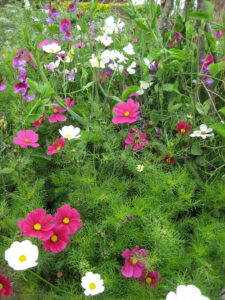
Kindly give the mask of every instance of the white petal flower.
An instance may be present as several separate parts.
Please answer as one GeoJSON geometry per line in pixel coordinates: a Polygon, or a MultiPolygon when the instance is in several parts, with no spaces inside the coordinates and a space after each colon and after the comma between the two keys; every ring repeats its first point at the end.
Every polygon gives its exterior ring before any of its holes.
{"type": "Polygon", "coordinates": [[[85,290],[84,293],[87,297],[88,296],[92,295],[90,296],[96,295],[103,292],[104,290],[104,283],[99,274],[94,274],[91,272],[87,272],[83,278],[82,276],[82,280],[81,285],[85,290]]]}
{"type": "Polygon", "coordinates": [[[32,244],[29,240],[24,240],[26,241],[20,242],[16,241],[11,244],[10,248],[5,251],[5,260],[8,262],[9,266],[15,270],[24,270],[37,266],[37,262],[36,261],[38,258],[39,253],[38,248],[37,246],[32,244]]]}
{"type": "Polygon", "coordinates": [[[184,286],[185,285],[181,285],[177,287],[176,293],[172,292],[171,292],[167,295],[166,300],[210,300],[210,299],[204,296],[202,296],[201,292],[196,286],[192,285],[184,286]]]}
{"type": "Polygon", "coordinates": [[[97,58],[96,56],[95,58],[95,54],[92,54],[91,59],[88,61],[90,62],[92,67],[97,67],[98,69],[99,65],[99,62],[97,58]]]}
{"type": "Polygon", "coordinates": [[[207,125],[203,124],[201,125],[200,126],[200,131],[195,131],[191,134],[189,135],[192,137],[201,137],[202,139],[206,139],[207,137],[214,136],[214,133],[212,133],[213,129],[211,128],[207,128],[207,125]]]}
{"type": "Polygon", "coordinates": [[[139,95],[143,95],[144,94],[144,90],[138,90],[136,93],[139,95]]]}
{"type": "Polygon", "coordinates": [[[47,45],[46,45],[42,47],[43,51],[47,52],[48,53],[54,53],[52,54],[58,53],[61,49],[61,48],[58,44],[54,43],[52,43],[47,45]]]}
{"type": "Polygon", "coordinates": [[[140,81],[140,88],[143,90],[147,89],[153,84],[151,81],[151,83],[143,81],[140,81]]]}
{"type": "Polygon", "coordinates": [[[65,126],[60,129],[59,128],[59,132],[62,136],[63,137],[69,140],[79,138],[81,136],[80,133],[80,128],[76,127],[76,128],[72,125],[68,125],[70,126],[65,126]]]}
{"type": "Polygon", "coordinates": [[[123,48],[123,49],[126,53],[130,55],[134,55],[135,54],[133,46],[130,42],[126,47],[123,48]]]}
{"type": "Polygon", "coordinates": [[[151,66],[149,59],[148,58],[144,58],[143,60],[145,64],[148,68],[150,68],[150,64],[151,66]]]}
{"type": "Polygon", "coordinates": [[[142,172],[144,169],[144,165],[137,165],[137,170],[138,172],[142,172]]]}
{"type": "Polygon", "coordinates": [[[134,62],[136,61],[132,62],[130,66],[127,68],[127,72],[130,74],[135,74],[136,70],[135,67],[136,69],[136,62],[134,62]]]}
{"type": "Polygon", "coordinates": [[[113,41],[111,37],[105,34],[106,35],[96,37],[96,40],[100,42],[105,46],[107,47],[113,43],[113,41]]]}

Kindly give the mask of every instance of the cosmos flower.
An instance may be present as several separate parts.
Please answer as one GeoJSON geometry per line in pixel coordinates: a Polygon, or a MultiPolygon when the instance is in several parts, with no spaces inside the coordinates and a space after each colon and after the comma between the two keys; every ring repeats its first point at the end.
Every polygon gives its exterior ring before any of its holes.
{"type": "MultiPolygon", "coordinates": [[[[53,106],[53,112],[54,114],[49,117],[49,122],[52,123],[61,122],[65,122],[67,118],[62,113],[66,112],[66,109],[63,109],[60,107],[53,106]]],[[[56,104],[55,100],[54,102],[53,100],[53,104],[56,104]]]]}
{"type": "Polygon", "coordinates": [[[178,132],[182,138],[190,129],[191,131],[191,126],[190,126],[183,121],[184,122],[180,122],[177,124],[177,128],[178,132]]]}
{"type": "Polygon", "coordinates": [[[44,245],[45,250],[48,252],[50,251],[56,253],[60,252],[65,249],[70,240],[69,236],[66,234],[68,233],[64,226],[61,226],[55,225],[52,230],[52,233],[49,239],[47,240],[42,241],[42,242],[44,245]]]}
{"type": "Polygon", "coordinates": [[[47,154],[52,156],[53,155],[54,155],[59,152],[62,151],[65,146],[65,141],[63,137],[59,138],[59,140],[55,142],[47,148],[47,154]]]}
{"type": "Polygon", "coordinates": [[[85,290],[84,292],[85,296],[93,296],[102,293],[104,290],[104,283],[99,274],[94,274],[91,272],[87,272],[84,277],[82,277],[81,285],[85,290]]]}
{"type": "Polygon", "coordinates": [[[149,141],[146,138],[146,134],[142,133],[140,129],[139,129],[135,132],[131,132],[129,133],[127,138],[123,141],[125,141],[125,149],[129,146],[130,146],[132,150],[138,150],[147,145],[149,141]]]}
{"type": "Polygon", "coordinates": [[[119,102],[116,107],[114,107],[113,111],[117,116],[113,118],[112,119],[112,123],[116,124],[129,123],[133,123],[137,121],[137,116],[140,112],[138,109],[141,103],[137,102],[136,105],[132,99],[127,99],[129,100],[125,103],[123,102],[119,102]]]}
{"type": "Polygon", "coordinates": [[[30,147],[36,148],[40,146],[37,142],[39,137],[38,136],[33,130],[21,130],[23,131],[18,131],[17,135],[18,136],[13,138],[13,142],[23,148],[26,148],[28,146],[32,146],[30,147]]]}
{"type": "Polygon", "coordinates": [[[189,135],[192,137],[201,137],[202,139],[206,139],[207,137],[214,136],[214,133],[212,133],[213,129],[212,128],[208,128],[207,125],[203,124],[201,125],[200,126],[200,131],[195,131],[191,134],[189,135]]]}
{"type": "Polygon", "coordinates": [[[52,42],[48,40],[45,40],[40,43],[39,44],[39,48],[45,52],[54,54],[59,52],[61,50],[60,43],[56,41],[52,41],[52,42]]]}
{"type": "Polygon", "coordinates": [[[13,290],[13,289],[10,283],[10,278],[7,278],[2,275],[0,275],[0,298],[1,300],[1,295],[10,296],[12,294],[13,290]]]}
{"type": "Polygon", "coordinates": [[[190,300],[210,300],[209,298],[202,295],[200,289],[193,285],[183,286],[185,285],[179,285],[177,288],[176,293],[172,292],[171,292],[167,295],[166,300],[186,300],[184,299],[190,300]]]}
{"type": "Polygon", "coordinates": [[[166,164],[170,164],[170,165],[174,164],[174,158],[169,156],[168,154],[167,154],[164,159],[164,161],[166,164]]]}
{"type": "Polygon", "coordinates": [[[43,114],[43,116],[32,124],[33,126],[38,128],[39,127],[40,127],[43,122],[44,122],[46,118],[45,114],[43,114]]]}

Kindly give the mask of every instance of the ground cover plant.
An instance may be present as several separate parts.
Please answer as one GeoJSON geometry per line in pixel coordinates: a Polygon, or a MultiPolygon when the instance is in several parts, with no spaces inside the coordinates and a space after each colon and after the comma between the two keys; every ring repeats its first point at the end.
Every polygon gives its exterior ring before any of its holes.
{"type": "Polygon", "coordinates": [[[224,214],[225,184],[224,168],[225,164],[225,107],[224,79],[225,61],[225,23],[215,23],[213,14],[214,8],[212,3],[186,1],[182,12],[177,1],[162,1],[162,5],[150,0],[137,8],[130,2],[123,8],[124,14],[118,15],[97,10],[98,2],[90,2],[88,11],[75,0],[65,4],[58,1],[40,2],[28,1],[11,3],[0,10],[0,22],[4,24],[1,37],[0,84],[1,167],[0,238],[0,294],[14,299],[85,299],[92,296],[98,299],[162,299],[171,300],[184,299],[219,300],[224,286],[225,266],[224,262],[225,248],[224,214]],[[16,12],[15,20],[5,21],[16,12]]]}

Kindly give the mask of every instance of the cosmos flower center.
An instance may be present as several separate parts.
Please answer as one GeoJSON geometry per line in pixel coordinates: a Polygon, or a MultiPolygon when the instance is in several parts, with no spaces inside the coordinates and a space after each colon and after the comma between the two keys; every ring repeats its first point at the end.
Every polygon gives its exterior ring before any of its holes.
{"type": "Polygon", "coordinates": [[[53,109],[53,113],[58,113],[58,110],[57,109],[53,109]]]}
{"type": "Polygon", "coordinates": [[[3,285],[4,284],[0,283],[0,291],[3,289],[3,285]]]}
{"type": "Polygon", "coordinates": [[[60,149],[61,151],[61,146],[59,146],[55,149],[59,151],[60,149]]]}
{"type": "Polygon", "coordinates": [[[185,133],[185,128],[182,128],[181,131],[181,133],[185,133]]]}
{"type": "Polygon", "coordinates": [[[54,49],[52,48],[51,47],[50,52],[54,52],[54,49]]]}
{"type": "Polygon", "coordinates": [[[64,135],[69,138],[72,136],[69,134],[64,135]]]}
{"type": "Polygon", "coordinates": [[[131,114],[127,111],[127,112],[124,113],[124,116],[127,117],[131,114]]]}
{"type": "Polygon", "coordinates": [[[53,242],[57,242],[58,238],[56,235],[52,235],[51,240],[53,242]]]}
{"type": "Polygon", "coordinates": [[[21,255],[19,258],[20,263],[21,262],[25,262],[27,259],[25,255],[21,255]]]}
{"type": "Polygon", "coordinates": [[[137,259],[133,258],[131,261],[131,263],[135,265],[135,263],[136,265],[138,261],[137,260],[137,259]]]}
{"type": "Polygon", "coordinates": [[[63,221],[64,224],[68,224],[70,222],[69,218],[64,218],[63,221]]]}
{"type": "Polygon", "coordinates": [[[207,133],[205,131],[201,131],[201,134],[204,135],[207,133]]]}
{"type": "Polygon", "coordinates": [[[138,144],[139,140],[139,137],[135,137],[134,139],[134,143],[137,144],[138,144]]]}
{"type": "Polygon", "coordinates": [[[149,284],[151,284],[152,280],[150,277],[147,277],[146,279],[146,283],[149,284]]]}
{"type": "Polygon", "coordinates": [[[25,143],[29,143],[29,139],[26,138],[25,141],[25,143]]]}
{"type": "Polygon", "coordinates": [[[93,290],[96,288],[96,284],[94,283],[90,283],[89,286],[90,289],[93,290]]]}
{"type": "Polygon", "coordinates": [[[41,224],[38,223],[34,225],[34,229],[38,231],[41,230],[42,227],[41,224]]]}

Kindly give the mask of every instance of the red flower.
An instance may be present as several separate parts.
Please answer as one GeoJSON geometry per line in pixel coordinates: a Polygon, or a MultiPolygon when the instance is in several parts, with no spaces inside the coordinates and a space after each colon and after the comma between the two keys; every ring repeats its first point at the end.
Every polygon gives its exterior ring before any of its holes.
{"type": "Polygon", "coordinates": [[[26,216],[26,220],[19,220],[18,222],[18,226],[24,233],[24,237],[34,237],[39,238],[43,240],[45,240],[49,239],[52,234],[52,229],[54,226],[54,224],[50,224],[54,221],[52,215],[47,215],[46,217],[46,213],[44,209],[36,209],[26,216]]]}
{"type": "Polygon", "coordinates": [[[80,219],[80,215],[76,209],[75,208],[71,208],[70,205],[66,204],[61,207],[57,209],[57,213],[55,214],[54,223],[57,225],[62,225],[62,226],[68,233],[69,234],[75,234],[76,231],[81,227],[82,227],[82,223],[80,219]]]}
{"type": "Polygon", "coordinates": [[[43,122],[44,122],[46,118],[45,113],[39,120],[35,121],[32,125],[35,127],[40,127],[43,122]]]}
{"type": "Polygon", "coordinates": [[[5,277],[2,275],[0,275],[0,298],[1,300],[1,295],[3,295],[8,296],[12,294],[13,290],[13,289],[10,284],[10,279],[5,277]]]}
{"type": "Polygon", "coordinates": [[[57,141],[52,144],[52,145],[47,148],[47,154],[49,155],[53,155],[61,151],[65,145],[65,141],[63,137],[61,137],[57,143],[57,141]]]}
{"type": "Polygon", "coordinates": [[[170,155],[166,155],[164,159],[164,162],[171,165],[174,164],[174,158],[169,156],[170,155]]]}
{"type": "Polygon", "coordinates": [[[52,233],[51,237],[47,240],[43,241],[44,247],[47,252],[51,251],[55,253],[61,252],[62,250],[66,248],[67,243],[71,242],[70,241],[70,239],[67,234],[67,230],[62,226],[58,226],[56,225],[52,230],[53,233],[52,233]]]}
{"type": "Polygon", "coordinates": [[[182,138],[190,129],[191,131],[191,126],[187,125],[186,122],[181,122],[177,124],[177,128],[180,135],[182,138]]]}
{"type": "Polygon", "coordinates": [[[152,271],[148,271],[148,272],[145,276],[146,270],[144,270],[143,273],[143,277],[141,279],[145,285],[149,285],[150,286],[154,289],[158,283],[158,282],[162,281],[162,278],[158,272],[154,272],[152,269],[152,271]]]}

